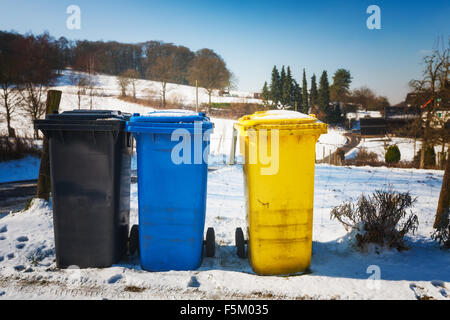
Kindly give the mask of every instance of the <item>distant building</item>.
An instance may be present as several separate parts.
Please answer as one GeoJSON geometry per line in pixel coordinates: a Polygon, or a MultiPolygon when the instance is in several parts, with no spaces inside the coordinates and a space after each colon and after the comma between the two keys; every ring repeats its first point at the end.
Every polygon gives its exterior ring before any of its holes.
{"type": "Polygon", "coordinates": [[[385,107],[384,112],[384,118],[386,122],[386,131],[391,133],[401,128],[406,126],[417,119],[421,117],[421,109],[418,107],[385,107]]]}
{"type": "Polygon", "coordinates": [[[262,99],[262,94],[258,92],[254,92],[256,93],[253,93],[253,98],[256,99],[262,99]]]}

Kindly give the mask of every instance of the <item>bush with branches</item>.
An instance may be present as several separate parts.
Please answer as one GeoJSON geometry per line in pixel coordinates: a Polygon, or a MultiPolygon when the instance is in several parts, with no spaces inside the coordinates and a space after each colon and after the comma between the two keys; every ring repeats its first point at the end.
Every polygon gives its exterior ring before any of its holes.
{"type": "Polygon", "coordinates": [[[392,190],[384,191],[379,190],[368,196],[361,195],[356,204],[349,202],[343,204],[332,209],[331,214],[331,219],[337,219],[344,226],[347,231],[355,231],[357,245],[360,249],[365,250],[368,244],[376,244],[382,247],[395,248],[399,250],[403,250],[407,248],[404,242],[404,236],[409,233],[413,233],[417,230],[418,224],[418,217],[411,212],[407,213],[407,209],[413,207],[416,199],[411,197],[409,193],[400,193],[392,190]]]}

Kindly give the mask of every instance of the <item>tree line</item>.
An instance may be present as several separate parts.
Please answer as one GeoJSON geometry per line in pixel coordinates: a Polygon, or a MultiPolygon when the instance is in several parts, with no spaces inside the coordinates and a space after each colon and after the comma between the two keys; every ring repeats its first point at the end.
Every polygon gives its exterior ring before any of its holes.
{"type": "Polygon", "coordinates": [[[63,69],[69,67],[78,72],[73,73],[70,80],[78,89],[78,103],[80,108],[82,95],[87,93],[91,96],[90,103],[92,109],[92,97],[95,91],[95,73],[102,73],[112,75],[120,75],[119,85],[127,86],[131,84],[133,88],[133,97],[136,95],[135,86],[136,80],[141,78],[150,80],[161,81],[162,87],[163,106],[165,102],[166,83],[197,85],[206,89],[211,99],[212,91],[230,86],[232,75],[222,57],[210,49],[203,49],[193,52],[189,48],[159,41],[151,41],[135,44],[129,44],[112,41],[107,42],[99,41],[72,41],[63,37],[56,39],[45,33],[41,35],[21,34],[0,31],[0,99],[5,111],[9,137],[15,137],[15,132],[11,125],[11,119],[19,108],[25,110],[32,120],[42,117],[45,112],[44,97],[49,86],[53,85],[63,69]]]}
{"type": "Polygon", "coordinates": [[[317,85],[317,79],[315,73],[311,76],[309,87],[306,75],[306,70],[303,68],[301,86],[292,75],[290,66],[282,66],[281,71],[275,65],[272,69],[270,85],[266,81],[263,86],[261,96],[265,104],[272,108],[277,108],[290,109],[305,113],[315,113],[319,119],[333,124],[340,123],[347,112],[354,112],[359,107],[369,110],[382,110],[385,106],[389,106],[389,102],[387,98],[382,96],[377,96],[372,90],[365,86],[352,90],[349,89],[352,82],[352,77],[350,71],[342,68],[337,70],[332,77],[332,84],[329,83],[327,71],[323,71],[317,85]]]}

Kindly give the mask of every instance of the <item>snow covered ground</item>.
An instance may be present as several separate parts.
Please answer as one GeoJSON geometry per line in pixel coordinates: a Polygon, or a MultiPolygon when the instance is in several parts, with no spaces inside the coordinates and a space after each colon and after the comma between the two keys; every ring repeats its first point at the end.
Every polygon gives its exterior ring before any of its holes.
{"type": "MultiPolygon", "coordinates": [[[[375,152],[378,156],[378,160],[384,161],[385,157],[386,148],[391,145],[398,145],[401,155],[401,161],[413,161],[414,155],[414,139],[407,138],[391,137],[380,137],[378,138],[363,138],[357,147],[356,147],[351,150],[345,155],[346,159],[351,159],[355,157],[359,149],[364,148],[371,152],[375,152]]],[[[421,147],[421,141],[416,141],[415,153],[417,154],[421,147]]],[[[443,150],[441,146],[434,146],[436,155],[443,150]]]]}
{"type": "MultiPolygon", "coordinates": [[[[450,282],[450,255],[440,250],[430,238],[434,216],[443,175],[442,171],[396,169],[388,168],[316,166],[313,253],[311,274],[287,277],[263,277],[254,275],[248,261],[237,258],[234,246],[234,231],[236,227],[245,227],[245,204],[242,166],[225,166],[231,147],[233,120],[212,118],[216,130],[211,139],[211,166],[218,169],[209,173],[206,227],[213,226],[216,232],[217,249],[215,258],[205,258],[200,270],[181,272],[146,272],[140,269],[138,258],[127,259],[108,269],[60,270],[55,268],[55,259],[51,203],[37,202],[26,212],[11,213],[0,217],[0,299],[42,298],[59,299],[137,299],[141,298],[164,299],[236,298],[315,299],[337,298],[342,299],[414,299],[427,296],[437,299],[448,299],[450,282]],[[329,218],[331,208],[347,200],[355,200],[362,192],[369,193],[390,186],[400,191],[410,191],[419,198],[414,211],[419,217],[420,224],[417,234],[407,237],[407,243],[412,249],[404,252],[360,253],[354,248],[343,226],[329,218]],[[380,271],[381,282],[367,281],[374,271],[380,271]]],[[[145,114],[153,109],[117,99],[119,92],[115,77],[99,76],[99,84],[102,94],[94,98],[94,108],[120,110],[125,112],[145,114]]],[[[0,182],[38,178],[39,159],[29,157],[21,160],[0,163],[0,182]]],[[[343,132],[338,129],[329,128],[328,134],[321,136],[316,147],[317,159],[321,159],[325,150],[325,156],[347,142],[343,132]]],[[[76,89],[69,83],[69,75],[66,71],[57,86],[63,93],[60,110],[71,110],[77,107],[76,89]]],[[[25,115],[18,113],[12,122],[18,134],[32,136],[32,127],[25,115]]],[[[173,85],[169,93],[191,103],[196,91],[192,87],[173,85]]],[[[159,89],[158,83],[142,80],[138,83],[138,97],[146,97],[159,89]]],[[[132,184],[131,223],[137,223],[137,185],[132,184]]],[[[238,93],[239,97],[214,97],[213,101],[224,102],[234,99],[247,99],[248,93],[238,93]]],[[[403,146],[398,142],[404,161],[413,145],[403,146]]],[[[379,150],[380,141],[368,146],[384,156],[384,148],[379,150]]],[[[5,124],[0,122],[0,131],[5,131],[5,124]]],[[[88,97],[84,96],[82,105],[87,105],[88,97]]],[[[203,92],[200,99],[207,99],[203,92]]],[[[134,160],[131,167],[137,168],[134,160]]]]}
{"type": "MultiPolygon", "coordinates": [[[[224,167],[209,173],[206,227],[215,227],[217,248],[215,258],[205,258],[200,269],[193,271],[149,272],[141,270],[137,258],[126,259],[109,269],[59,270],[55,268],[55,259],[51,205],[36,201],[28,211],[12,213],[0,219],[0,299],[103,299],[172,299],[235,298],[308,299],[413,299],[430,297],[434,299],[450,299],[450,254],[439,249],[430,237],[436,207],[443,175],[442,171],[356,167],[338,167],[323,165],[316,165],[313,250],[311,274],[287,277],[259,276],[254,274],[247,260],[241,260],[236,256],[234,244],[234,231],[236,227],[246,227],[243,176],[242,167],[238,165],[224,167]],[[410,191],[419,199],[413,211],[419,216],[420,225],[416,234],[406,238],[411,249],[403,252],[385,251],[380,254],[357,252],[343,227],[337,222],[328,218],[331,208],[346,200],[355,200],[362,192],[367,193],[390,186],[400,191],[410,191]],[[380,275],[380,281],[368,280],[375,273],[380,275]]],[[[132,184],[131,223],[137,223],[137,185],[132,184]]]]}

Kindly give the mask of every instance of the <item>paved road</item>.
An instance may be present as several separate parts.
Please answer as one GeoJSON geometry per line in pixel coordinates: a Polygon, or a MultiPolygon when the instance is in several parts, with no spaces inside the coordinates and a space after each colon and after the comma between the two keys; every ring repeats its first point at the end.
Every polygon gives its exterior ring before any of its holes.
{"type": "MultiPolygon", "coordinates": [[[[340,148],[344,150],[345,154],[346,153],[357,146],[360,142],[361,141],[361,137],[360,134],[354,133],[345,133],[345,135],[347,138],[347,143],[343,146],[340,148]]],[[[329,156],[327,156],[320,162],[325,163],[329,163],[329,156]]],[[[331,154],[331,159],[333,160],[336,153],[337,152],[335,152],[331,154]]]]}

